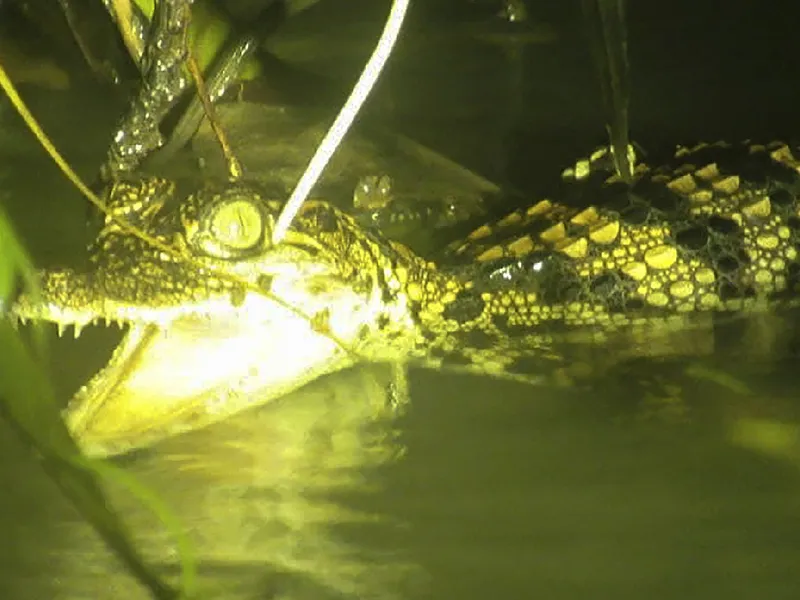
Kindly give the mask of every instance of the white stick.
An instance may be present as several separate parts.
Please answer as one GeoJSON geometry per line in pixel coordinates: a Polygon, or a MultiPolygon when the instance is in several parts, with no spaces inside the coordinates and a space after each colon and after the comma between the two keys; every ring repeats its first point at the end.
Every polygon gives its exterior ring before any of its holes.
{"type": "Polygon", "coordinates": [[[349,129],[367,97],[373,88],[391,53],[400,31],[410,0],[394,0],[382,34],[370,58],[362,72],[350,95],[317,149],[287,202],[276,223],[272,238],[273,244],[279,243],[283,238],[297,213],[349,129]]]}

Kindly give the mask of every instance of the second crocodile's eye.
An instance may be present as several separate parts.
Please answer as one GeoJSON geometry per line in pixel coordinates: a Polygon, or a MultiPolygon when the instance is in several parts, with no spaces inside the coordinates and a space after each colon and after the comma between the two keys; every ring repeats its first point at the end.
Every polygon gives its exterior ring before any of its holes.
{"type": "Polygon", "coordinates": [[[379,209],[384,207],[392,200],[391,179],[388,175],[368,175],[362,177],[357,183],[354,191],[353,200],[353,204],[356,209],[365,210],[379,209]]]}

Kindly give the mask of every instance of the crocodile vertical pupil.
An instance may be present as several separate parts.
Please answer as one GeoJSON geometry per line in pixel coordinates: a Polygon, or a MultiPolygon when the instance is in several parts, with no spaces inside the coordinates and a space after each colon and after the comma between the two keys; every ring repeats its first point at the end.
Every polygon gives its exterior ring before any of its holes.
{"type": "Polygon", "coordinates": [[[264,225],[261,211],[248,200],[238,199],[221,204],[210,218],[209,231],[214,242],[220,246],[231,251],[243,251],[251,249],[258,244],[263,238],[264,225]]]}
{"type": "Polygon", "coordinates": [[[262,224],[260,211],[249,202],[244,200],[237,200],[225,204],[214,215],[212,223],[212,230],[216,238],[222,243],[233,248],[249,248],[257,242],[261,235],[262,224]]]}

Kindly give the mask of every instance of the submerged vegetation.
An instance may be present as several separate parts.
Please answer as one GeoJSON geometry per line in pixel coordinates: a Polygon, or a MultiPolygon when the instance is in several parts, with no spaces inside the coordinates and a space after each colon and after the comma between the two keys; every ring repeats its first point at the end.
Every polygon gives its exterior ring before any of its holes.
{"type": "MultiPolygon", "coordinates": [[[[31,343],[27,343],[9,321],[0,319],[0,345],[4,350],[0,358],[0,413],[29,449],[38,456],[44,469],[81,514],[93,527],[129,570],[159,599],[189,597],[194,584],[194,567],[190,549],[175,518],[158,498],[124,471],[109,464],[83,457],[60,418],[60,411],[42,363],[47,351],[40,325],[34,325],[31,343]],[[104,480],[121,484],[148,506],[176,538],[183,571],[182,591],[177,591],[163,581],[145,564],[121,518],[111,507],[102,486],[104,480]]],[[[35,294],[35,277],[27,254],[4,213],[0,210],[0,303],[5,306],[19,281],[35,294]]]]}

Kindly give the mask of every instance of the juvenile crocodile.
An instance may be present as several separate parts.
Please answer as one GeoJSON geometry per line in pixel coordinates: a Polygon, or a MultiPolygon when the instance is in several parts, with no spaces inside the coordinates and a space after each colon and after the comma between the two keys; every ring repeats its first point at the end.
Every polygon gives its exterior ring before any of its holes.
{"type": "Polygon", "coordinates": [[[315,378],[359,362],[402,362],[539,382],[578,360],[605,365],[639,355],[702,353],[699,337],[718,316],[761,312],[794,302],[800,279],[800,165],[787,144],[706,144],[680,149],[660,168],[639,164],[630,186],[600,167],[567,186],[569,205],[544,199],[477,229],[437,257],[423,257],[367,227],[326,200],[307,201],[282,244],[270,246],[271,228],[282,205],[263,188],[249,183],[210,185],[169,208],[174,186],[160,179],[116,182],[108,196],[112,209],[178,251],[176,257],[153,249],[108,220],[94,247],[89,271],[64,270],[43,272],[44,304],[22,297],[12,309],[13,315],[81,326],[105,318],[132,326],[106,367],[75,396],[66,418],[78,441],[92,454],[129,450],[184,429],[195,428],[283,394],[315,378]]]}

